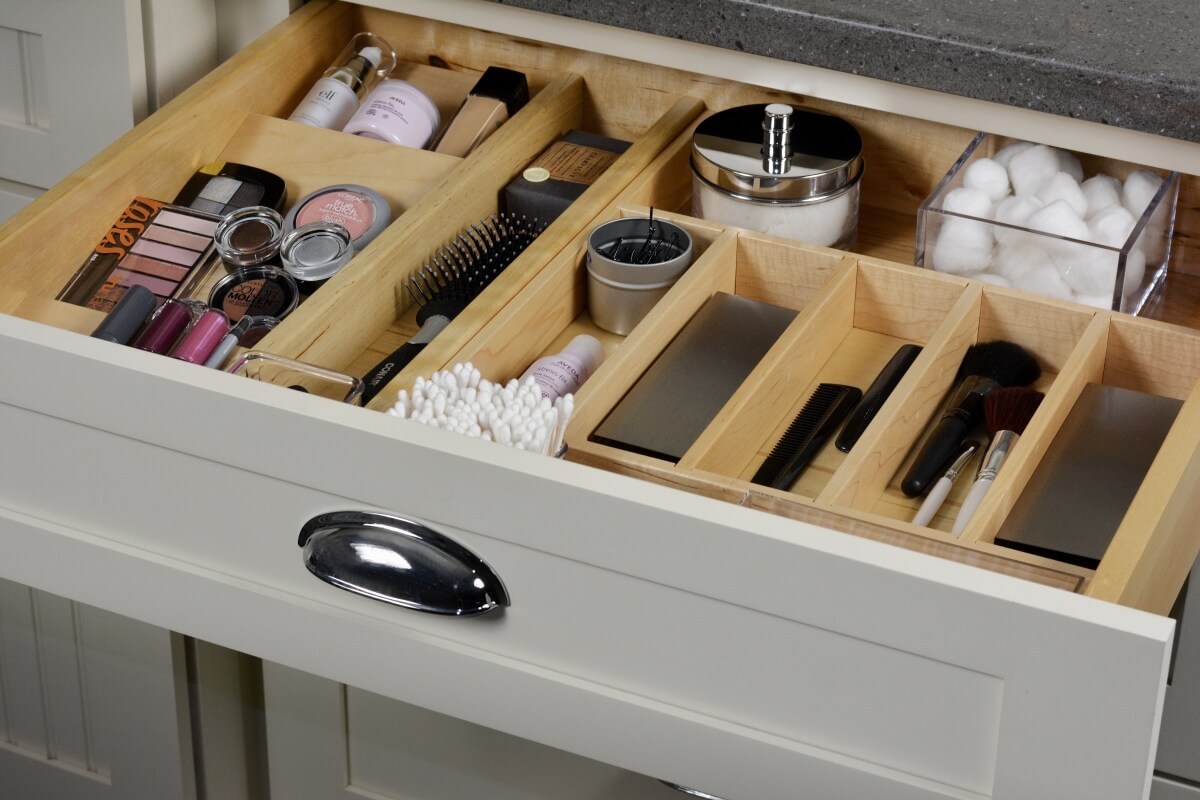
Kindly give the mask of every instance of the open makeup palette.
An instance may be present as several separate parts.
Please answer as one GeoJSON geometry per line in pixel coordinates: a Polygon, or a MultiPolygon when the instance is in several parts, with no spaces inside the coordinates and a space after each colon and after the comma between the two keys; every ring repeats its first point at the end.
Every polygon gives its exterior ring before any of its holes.
{"type": "MultiPolygon", "coordinates": [[[[647,773],[722,786],[718,755],[766,754],[750,772],[762,798],[795,796],[785,779],[800,765],[851,772],[879,790],[917,774],[963,791],[931,796],[1025,796],[1026,766],[1069,735],[1045,724],[1044,702],[1061,702],[1063,727],[1088,729],[1090,688],[1042,670],[1040,628],[1013,620],[1052,619],[1079,640],[1108,635],[1106,657],[1070,643],[1075,665],[1137,657],[1138,682],[1128,692],[1115,666],[1102,675],[1113,696],[1094,713],[1120,717],[1160,701],[1169,633],[1142,634],[1163,621],[1068,595],[1073,593],[1165,616],[1175,601],[1200,547],[1200,334],[1193,294],[1200,180],[1182,177],[1167,290],[1146,311],[1170,322],[1124,316],[912,267],[917,210],[977,132],[348,3],[311,2],[0,228],[0,313],[88,335],[104,314],[54,299],[133,197],[171,199],[202,164],[230,160],[283,176],[292,201],[329,184],[362,183],[386,197],[395,221],[254,347],[273,355],[360,377],[419,329],[404,280],[465,226],[499,212],[504,187],[553,142],[575,129],[633,143],[589,189],[367,404],[357,409],[4,317],[0,340],[19,371],[51,362],[37,388],[12,380],[0,393],[0,417],[17,438],[44,423],[72,442],[77,460],[65,465],[33,446],[0,455],[10,485],[0,488],[0,506],[49,523],[34,541],[56,542],[74,528],[93,529],[129,564],[196,577],[197,597],[233,594],[310,641],[362,632],[362,658],[305,649],[232,620],[199,618],[205,603],[151,621],[376,691],[647,773]],[[814,247],[692,217],[689,154],[693,127],[716,109],[779,101],[842,115],[862,132],[865,167],[855,252],[814,247]],[[1088,383],[1135,390],[1182,401],[1181,410],[1095,570],[997,545],[995,539],[1088,383]],[[318,583],[303,569],[295,535],[307,518],[354,503],[426,520],[478,550],[508,583],[515,606],[494,626],[407,613],[318,583]],[[531,101],[464,159],[298,125],[285,119],[348,39],[367,29],[397,48],[399,76],[418,84],[449,118],[482,72],[493,64],[526,73],[531,101]],[[596,429],[707,301],[720,292],[787,308],[795,317],[677,463],[596,442],[596,429]],[[948,532],[970,482],[962,478],[928,527],[909,522],[921,500],[905,497],[897,484],[972,344],[1000,339],[1015,341],[1038,359],[1045,398],[961,538],[948,532]],[[577,394],[563,463],[393,419],[382,414],[417,378],[469,360],[491,381],[509,381],[581,332],[602,339],[608,358],[577,394]],[[586,238],[597,224],[650,211],[690,232],[696,256],[689,270],[627,337],[600,332],[586,313],[586,238]],[[756,485],[749,480],[818,383],[847,383],[864,390],[900,345],[923,349],[849,454],[827,445],[789,491],[756,485]],[[105,470],[73,466],[115,458],[120,452],[126,475],[161,489],[150,510],[100,503],[105,470]],[[891,753],[894,742],[925,742],[887,725],[923,714],[945,735],[916,755],[891,753]],[[538,705],[609,721],[603,726],[541,723],[514,705],[536,688],[538,705]],[[915,687],[961,686],[985,710],[958,719],[958,703],[923,704],[915,687]],[[225,488],[220,509],[163,477],[173,471],[225,488]],[[223,448],[215,435],[235,419],[271,447],[223,448]],[[969,640],[942,636],[940,613],[979,635],[969,640]],[[459,665],[465,678],[450,692],[430,676],[459,665]],[[154,511],[187,506],[187,518],[165,528],[154,511]],[[154,413],[168,398],[188,425],[154,413]],[[810,725],[807,712],[829,698],[828,714],[810,725]],[[870,686],[888,687],[875,703],[856,699],[870,686]],[[821,679],[798,680],[792,670],[811,666],[821,679]],[[753,642],[714,648],[743,631],[753,642]],[[961,562],[1025,581],[963,569],[961,562]]],[[[1095,736],[1038,773],[1070,785],[1094,764],[1112,762],[1129,785],[1144,780],[1156,721],[1149,711],[1118,740],[1095,736]]],[[[107,583],[82,581],[81,599],[133,614],[132,608],[107,583]]]]}

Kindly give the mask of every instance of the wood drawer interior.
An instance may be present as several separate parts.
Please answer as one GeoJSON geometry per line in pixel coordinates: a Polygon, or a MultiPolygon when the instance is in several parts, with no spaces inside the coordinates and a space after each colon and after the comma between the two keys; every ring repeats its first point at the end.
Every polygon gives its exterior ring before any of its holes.
{"type": "MultiPolygon", "coordinates": [[[[1189,508],[1199,430],[1188,422],[1200,406],[1200,333],[1178,327],[1094,310],[910,267],[717,225],[676,214],[664,216],[690,230],[701,252],[686,274],[626,338],[604,333],[591,324],[585,302],[585,230],[448,363],[472,361],[488,379],[503,381],[516,376],[540,356],[557,352],[577,333],[588,332],[604,340],[609,357],[580,391],[568,435],[568,459],[1052,585],[1166,614],[1183,580],[1195,540],[1179,512],[1189,508]],[[994,544],[996,534],[1087,382],[1130,388],[1187,401],[1099,569],[1092,570],[994,544]],[[590,434],[713,293],[727,292],[798,310],[797,317],[678,464],[595,442],[590,434]],[[910,522],[922,499],[904,496],[898,485],[929,424],[941,411],[967,347],[996,339],[1014,340],[1036,356],[1042,373],[1034,386],[1047,396],[961,538],[948,532],[972,480],[959,480],[928,528],[910,522]],[[788,492],[752,484],[749,479],[818,382],[843,382],[865,389],[899,344],[916,343],[923,349],[873,423],[848,455],[828,444],[788,492]]],[[[647,213],[647,208],[617,202],[595,221],[647,213]]],[[[635,184],[621,195],[641,197],[635,184]]]]}

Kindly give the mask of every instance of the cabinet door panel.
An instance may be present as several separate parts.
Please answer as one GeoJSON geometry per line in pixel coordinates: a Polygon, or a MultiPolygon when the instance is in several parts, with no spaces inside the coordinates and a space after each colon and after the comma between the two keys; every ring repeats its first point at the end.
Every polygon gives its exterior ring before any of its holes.
{"type": "Polygon", "coordinates": [[[1143,795],[1148,786],[1172,626],[1169,620],[576,465],[542,458],[29,323],[0,317],[0,354],[6,374],[38,376],[0,385],[0,429],[11,446],[0,452],[0,547],[15,555],[0,572],[205,639],[392,698],[621,767],[729,797],[792,798],[801,784],[815,796],[869,798],[1084,796],[1115,799],[1143,795]],[[420,519],[479,553],[505,580],[514,605],[495,619],[446,619],[395,608],[321,584],[303,568],[295,535],[311,515],[346,507],[382,509],[420,519]],[[85,559],[89,569],[61,573],[64,558],[85,559]]]}
{"type": "Polygon", "coordinates": [[[5,798],[70,798],[74,800],[184,800],[195,795],[186,728],[188,717],[178,693],[185,684],[177,638],[166,631],[0,578],[0,784],[5,798]]]}

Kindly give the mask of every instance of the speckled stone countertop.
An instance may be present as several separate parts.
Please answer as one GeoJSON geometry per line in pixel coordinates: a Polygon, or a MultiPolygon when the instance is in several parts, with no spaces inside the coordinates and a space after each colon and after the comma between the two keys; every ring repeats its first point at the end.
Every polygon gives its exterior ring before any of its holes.
{"type": "Polygon", "coordinates": [[[1032,3],[1013,0],[631,0],[496,0],[496,2],[943,92],[1197,142],[1200,137],[1200,6],[1198,0],[1041,0],[1032,3]]]}

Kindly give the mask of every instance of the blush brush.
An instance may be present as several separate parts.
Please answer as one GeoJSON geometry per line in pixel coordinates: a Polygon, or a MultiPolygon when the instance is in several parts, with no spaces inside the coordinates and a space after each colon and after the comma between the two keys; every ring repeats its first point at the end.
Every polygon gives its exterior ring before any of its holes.
{"type": "Polygon", "coordinates": [[[1008,341],[998,340],[974,345],[966,351],[958,373],[959,379],[946,411],[933,428],[901,483],[901,489],[906,496],[915,497],[924,493],[973,428],[983,420],[983,401],[991,393],[999,388],[1027,386],[1040,377],[1040,368],[1035,358],[1018,344],[1008,341]]]}
{"type": "Polygon", "coordinates": [[[957,515],[951,532],[955,536],[960,536],[994,481],[1010,452],[1025,430],[1044,397],[1043,393],[1029,388],[1003,388],[992,392],[983,401],[986,428],[991,439],[975,481],[972,485],[957,515]]]}
{"type": "Polygon", "coordinates": [[[467,227],[423,264],[419,270],[402,283],[419,308],[415,319],[421,328],[408,341],[380,362],[364,376],[365,389],[362,401],[365,405],[386,385],[392,376],[405,366],[508,266],[532,243],[545,227],[542,223],[523,216],[517,217],[501,214],[467,227]]]}

